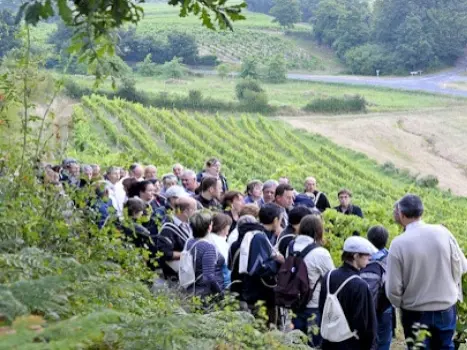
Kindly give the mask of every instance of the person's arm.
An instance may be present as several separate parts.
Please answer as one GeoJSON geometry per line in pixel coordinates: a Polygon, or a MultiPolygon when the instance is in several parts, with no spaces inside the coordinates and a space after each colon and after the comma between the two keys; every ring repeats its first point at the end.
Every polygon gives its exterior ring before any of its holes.
{"type": "Polygon", "coordinates": [[[356,296],[352,301],[352,304],[356,306],[355,311],[352,316],[354,325],[356,325],[355,329],[360,340],[361,350],[368,350],[373,349],[376,342],[377,330],[377,321],[375,307],[371,293],[366,283],[364,284],[359,284],[359,288],[355,290],[356,296]]]}
{"type": "Polygon", "coordinates": [[[323,210],[323,211],[331,207],[330,203],[326,195],[327,194],[322,193],[320,197],[320,202],[322,202],[322,205],[319,206],[324,209],[323,210]]]}
{"type": "Polygon", "coordinates": [[[272,258],[277,262],[280,264],[283,264],[285,262],[285,258],[284,257],[279,251],[274,248],[273,249],[271,254],[271,258],[272,258]]]}
{"type": "Polygon", "coordinates": [[[403,284],[403,280],[402,265],[400,260],[395,254],[393,245],[391,246],[387,260],[387,271],[386,292],[387,296],[392,305],[396,307],[400,307],[404,288],[403,284]]]}
{"type": "Polygon", "coordinates": [[[181,253],[179,252],[174,252],[174,246],[173,239],[174,239],[170,230],[166,228],[164,228],[161,232],[159,237],[157,239],[157,249],[158,251],[163,253],[162,259],[166,261],[177,260],[181,259],[180,258],[181,253]]]}
{"type": "Polygon", "coordinates": [[[321,283],[321,288],[319,298],[319,311],[322,316],[323,312],[323,311],[326,298],[328,292],[327,289],[327,285],[326,280],[327,282],[328,274],[331,272],[328,272],[323,278],[323,283],[321,283]]]}
{"type": "Polygon", "coordinates": [[[362,218],[364,217],[363,214],[363,213],[360,207],[356,206],[358,207],[354,207],[354,214],[362,218]]]}
{"type": "Polygon", "coordinates": [[[216,248],[211,244],[207,244],[202,259],[202,267],[203,281],[205,285],[209,286],[212,293],[221,293],[222,289],[217,282],[215,272],[216,274],[216,265],[218,257],[217,255],[216,248]]]}
{"type": "Polygon", "coordinates": [[[317,255],[317,267],[320,271],[320,275],[323,276],[330,271],[336,268],[335,267],[335,266],[329,251],[323,248],[323,250],[322,254],[317,255]]]}
{"type": "Polygon", "coordinates": [[[453,235],[449,231],[450,237],[451,265],[451,271],[453,279],[458,286],[458,300],[463,301],[463,295],[461,285],[462,287],[462,275],[467,272],[467,261],[463,252],[459,246],[457,241],[453,235]]]}

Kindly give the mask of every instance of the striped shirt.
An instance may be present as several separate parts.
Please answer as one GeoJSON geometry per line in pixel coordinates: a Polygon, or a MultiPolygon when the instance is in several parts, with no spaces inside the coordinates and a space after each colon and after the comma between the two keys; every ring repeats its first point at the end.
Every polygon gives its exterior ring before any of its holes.
{"type": "Polygon", "coordinates": [[[218,253],[214,245],[206,240],[194,239],[190,239],[187,243],[187,249],[191,249],[196,242],[196,244],[191,253],[195,259],[195,270],[196,282],[194,288],[191,287],[187,290],[197,295],[204,296],[221,292],[223,288],[224,280],[222,268],[225,263],[224,257],[218,253]]]}

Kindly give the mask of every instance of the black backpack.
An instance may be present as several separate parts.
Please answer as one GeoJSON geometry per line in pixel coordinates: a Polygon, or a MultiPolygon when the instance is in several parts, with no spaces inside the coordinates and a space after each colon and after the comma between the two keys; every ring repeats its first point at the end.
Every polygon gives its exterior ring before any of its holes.
{"type": "Polygon", "coordinates": [[[360,271],[360,277],[366,281],[368,285],[373,298],[374,303],[377,315],[381,314],[391,306],[385,292],[385,282],[386,268],[385,259],[381,261],[371,261],[365,268],[360,271]]]}
{"type": "Polygon", "coordinates": [[[295,310],[300,310],[304,309],[311,299],[314,291],[319,281],[319,279],[313,288],[310,288],[307,268],[304,259],[308,253],[319,246],[315,242],[307,246],[300,252],[294,252],[293,249],[294,240],[289,244],[289,255],[279,270],[278,275],[277,285],[275,289],[275,300],[277,306],[283,307],[295,310]]]}

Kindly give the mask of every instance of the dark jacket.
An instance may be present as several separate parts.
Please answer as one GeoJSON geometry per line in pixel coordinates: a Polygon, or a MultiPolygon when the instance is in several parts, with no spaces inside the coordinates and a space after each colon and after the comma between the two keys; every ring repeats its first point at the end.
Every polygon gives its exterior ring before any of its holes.
{"type": "MultiPolygon", "coordinates": [[[[220,179],[222,183],[223,191],[224,193],[228,191],[229,189],[227,180],[223,175],[219,174],[219,179],[220,179]]],[[[205,171],[203,171],[197,174],[197,182],[200,184],[202,180],[205,175],[205,171]]]]}
{"type": "Polygon", "coordinates": [[[178,226],[171,222],[167,222],[162,226],[160,234],[157,237],[157,249],[162,255],[159,260],[159,263],[162,268],[164,275],[166,279],[174,279],[178,280],[178,271],[175,271],[166,263],[173,260],[173,255],[174,251],[178,252],[182,252],[184,248],[186,241],[190,238],[190,233],[178,226]]]}
{"type": "Polygon", "coordinates": [[[339,206],[335,207],[334,209],[341,213],[342,213],[345,215],[354,215],[363,218],[363,214],[361,208],[355,205],[350,205],[347,211],[343,213],[343,209],[339,206]]]}
{"type": "MultiPolygon", "coordinates": [[[[321,194],[320,194],[317,202],[315,202],[316,208],[323,212],[327,209],[332,207],[331,206],[330,203],[325,193],[321,192],[321,194]]],[[[320,191],[315,190],[314,192],[315,198],[317,198],[320,191]]]]}
{"type": "Polygon", "coordinates": [[[241,293],[243,289],[243,283],[244,275],[239,274],[239,254],[238,254],[240,247],[244,237],[247,232],[259,230],[260,231],[264,230],[264,228],[261,224],[257,223],[246,223],[238,227],[238,231],[239,235],[237,240],[231,246],[229,250],[228,259],[228,267],[231,271],[231,278],[232,284],[230,290],[235,293],[239,294],[241,301],[242,299],[241,293]]]}
{"type": "MultiPolygon", "coordinates": [[[[268,233],[261,224],[247,224],[240,226],[242,230],[239,230],[239,239],[232,246],[233,249],[239,249],[244,237],[247,232],[254,231],[260,231],[264,234],[258,234],[254,236],[251,242],[248,263],[248,271],[252,272],[256,271],[253,275],[245,274],[241,276],[241,299],[251,305],[255,305],[257,301],[261,300],[265,302],[268,307],[274,306],[274,287],[276,283],[276,277],[279,265],[270,257],[272,254],[272,247],[268,233]],[[265,271],[268,271],[268,275],[264,275],[265,271]],[[244,232],[240,237],[240,231],[244,232]]],[[[238,265],[235,265],[236,273],[238,273],[238,265]]],[[[232,281],[234,281],[234,273],[232,273],[232,281]]]]}
{"type": "Polygon", "coordinates": [[[106,200],[98,198],[93,206],[93,209],[96,215],[96,222],[98,226],[99,229],[102,229],[106,224],[108,220],[110,220],[113,207],[111,199],[106,199],[106,200]]]}
{"type": "Polygon", "coordinates": [[[203,208],[211,210],[211,211],[220,212],[222,211],[222,206],[218,200],[214,199],[208,200],[201,195],[203,194],[199,194],[199,195],[194,196],[194,199],[200,203],[203,208]]]}
{"type": "Polygon", "coordinates": [[[224,211],[224,214],[228,215],[232,220],[232,223],[229,229],[229,235],[237,226],[237,222],[234,218],[231,211],[224,211]]]}
{"type": "Polygon", "coordinates": [[[277,240],[279,244],[278,249],[281,254],[285,257],[287,256],[286,253],[290,243],[296,236],[296,234],[293,227],[289,225],[282,231],[277,240]]]}
{"type": "MultiPolygon", "coordinates": [[[[352,331],[356,330],[359,339],[353,338],[347,340],[339,343],[332,343],[323,339],[322,350],[332,349],[345,350],[370,350],[376,342],[377,324],[375,309],[372,296],[367,283],[361,278],[351,280],[347,283],[337,296],[345,315],[350,328],[352,331]]],[[[333,294],[338,288],[348,277],[359,274],[358,270],[349,264],[344,263],[341,267],[328,273],[324,277],[321,289],[319,301],[319,310],[322,315],[327,294],[327,282],[328,274],[332,273],[330,281],[330,289],[333,294]]]]}
{"type": "MultiPolygon", "coordinates": [[[[119,224],[119,229],[123,231],[128,240],[134,244],[137,248],[141,248],[146,249],[150,252],[150,259],[155,259],[157,254],[156,243],[156,237],[152,236],[148,230],[143,226],[135,221],[132,220],[123,224],[119,224]]],[[[148,263],[150,268],[154,269],[154,264],[148,263]]]]}

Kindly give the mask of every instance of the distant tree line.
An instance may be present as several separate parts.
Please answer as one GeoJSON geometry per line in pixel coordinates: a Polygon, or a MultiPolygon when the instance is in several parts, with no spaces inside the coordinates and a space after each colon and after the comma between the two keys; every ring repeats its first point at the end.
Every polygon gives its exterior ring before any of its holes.
{"type": "Polygon", "coordinates": [[[374,75],[377,69],[383,74],[397,73],[406,75],[408,71],[426,70],[452,64],[463,55],[467,43],[467,2],[463,0],[438,1],[434,0],[376,0],[372,2],[365,0],[247,0],[249,10],[272,14],[282,26],[290,26],[299,21],[310,22],[313,26],[313,35],[319,43],[332,47],[340,59],[348,66],[352,73],[374,75]]]}
{"type": "MultiPolygon", "coordinates": [[[[148,57],[153,64],[163,64],[171,61],[175,58],[180,59],[184,64],[195,65],[215,66],[218,62],[217,57],[212,55],[206,56],[199,56],[197,44],[194,37],[188,34],[176,32],[169,32],[166,36],[162,35],[154,36],[137,34],[135,28],[133,27],[126,30],[121,30],[116,34],[117,40],[116,51],[117,55],[116,62],[123,61],[130,64],[144,62],[148,57]]],[[[70,44],[70,40],[73,34],[73,29],[60,22],[58,28],[49,36],[48,43],[54,45],[56,52],[56,56],[48,60],[48,68],[61,68],[68,65],[68,73],[84,74],[87,69],[86,65],[79,64],[75,58],[70,58],[67,49],[70,44]]]]}

